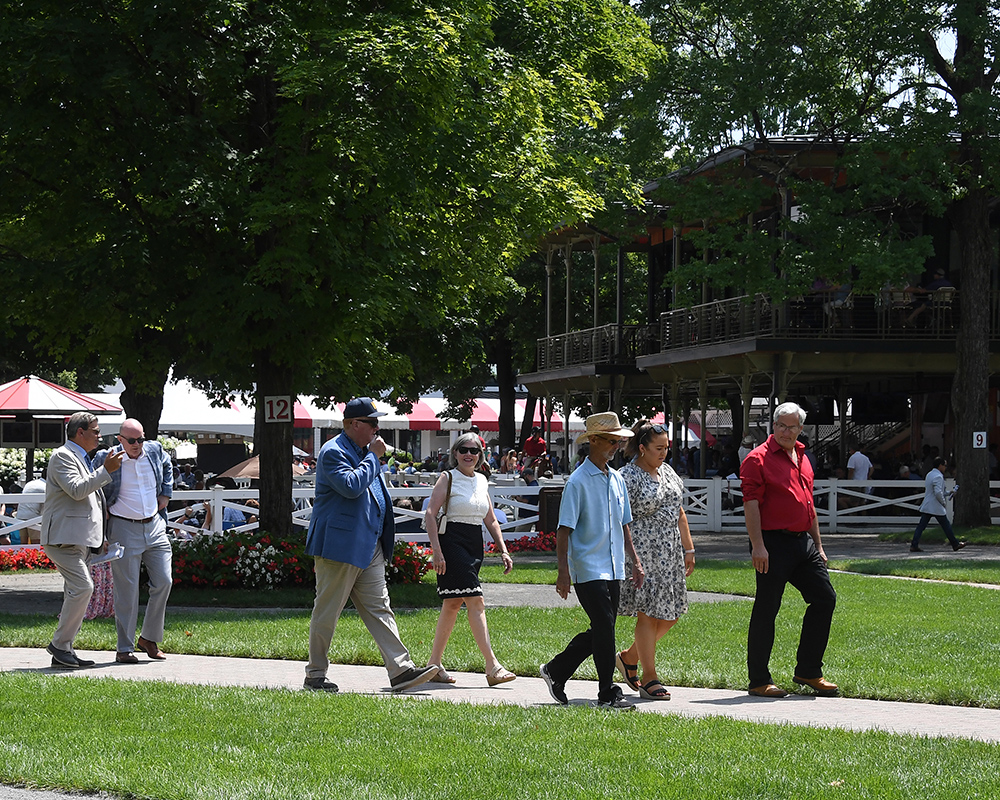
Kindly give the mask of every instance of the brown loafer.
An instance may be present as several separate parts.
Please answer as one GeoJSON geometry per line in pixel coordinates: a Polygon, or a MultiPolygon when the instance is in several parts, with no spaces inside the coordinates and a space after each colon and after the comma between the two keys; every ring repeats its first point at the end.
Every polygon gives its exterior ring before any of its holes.
{"type": "Polygon", "coordinates": [[[838,686],[822,677],[809,679],[801,678],[796,676],[792,678],[794,683],[812,688],[818,695],[831,697],[839,694],[838,686]]]}
{"type": "Polygon", "coordinates": [[[788,692],[784,690],[772,683],[754,687],[749,689],[748,693],[753,696],[772,698],[779,698],[787,696],[788,692]]]}
{"type": "Polygon", "coordinates": [[[122,664],[135,664],[139,663],[139,659],[131,652],[118,652],[116,655],[116,662],[122,664]]]}
{"type": "Polygon", "coordinates": [[[146,639],[140,636],[137,641],[137,647],[145,652],[149,658],[156,660],[165,660],[166,656],[159,648],[157,644],[146,639]]]}

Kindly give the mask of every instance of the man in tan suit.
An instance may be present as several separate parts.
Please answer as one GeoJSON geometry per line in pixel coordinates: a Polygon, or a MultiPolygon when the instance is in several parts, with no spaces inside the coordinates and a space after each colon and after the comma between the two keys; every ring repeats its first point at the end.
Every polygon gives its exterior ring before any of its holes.
{"type": "Polygon", "coordinates": [[[78,658],[73,649],[73,641],[79,632],[94,587],[87,563],[91,548],[99,547],[103,542],[104,511],[99,489],[111,481],[111,474],[121,466],[121,453],[110,454],[98,470],[94,471],[89,455],[100,443],[100,431],[97,417],[86,412],[78,412],[70,417],[67,427],[67,443],[53,452],[48,463],[47,480],[40,538],[43,550],[64,577],[64,600],[58,624],[51,642],[45,649],[52,655],[52,667],[76,668],[93,666],[93,661],[78,658]]]}

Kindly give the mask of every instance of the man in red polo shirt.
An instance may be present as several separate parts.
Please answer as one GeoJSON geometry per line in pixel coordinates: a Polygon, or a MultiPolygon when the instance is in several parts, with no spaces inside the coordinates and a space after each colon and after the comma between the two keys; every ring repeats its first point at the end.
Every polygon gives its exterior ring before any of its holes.
{"type": "Polygon", "coordinates": [[[756,595],[749,626],[748,645],[749,694],[763,697],[785,697],[787,692],[774,684],[768,667],[775,634],[775,621],[786,584],[790,583],[801,593],[807,605],[803,621],[793,682],[810,687],[821,696],[836,696],[839,687],[823,678],[822,663],[828,639],[837,596],[830,581],[813,500],[813,471],[803,444],[797,441],[807,413],[795,403],[783,403],[774,411],[773,435],[748,454],[740,469],[746,521],[753,565],[756,572],[756,595]]]}

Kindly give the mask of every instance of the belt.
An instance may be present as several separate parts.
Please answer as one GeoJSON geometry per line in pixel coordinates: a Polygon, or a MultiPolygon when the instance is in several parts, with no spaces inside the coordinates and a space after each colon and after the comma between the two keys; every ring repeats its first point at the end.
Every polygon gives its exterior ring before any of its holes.
{"type": "Polygon", "coordinates": [[[113,517],[134,523],[141,524],[147,524],[155,519],[155,515],[145,518],[139,519],[135,519],[123,517],[119,515],[109,513],[109,516],[113,517]]]}
{"type": "Polygon", "coordinates": [[[804,537],[809,531],[804,531],[798,532],[785,529],[770,529],[768,530],[762,530],[762,533],[775,534],[779,534],[794,537],[804,537]]]}

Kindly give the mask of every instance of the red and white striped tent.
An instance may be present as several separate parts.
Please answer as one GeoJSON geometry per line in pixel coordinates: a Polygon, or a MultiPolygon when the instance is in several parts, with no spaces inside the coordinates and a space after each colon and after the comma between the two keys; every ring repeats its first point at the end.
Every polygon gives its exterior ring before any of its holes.
{"type": "Polygon", "coordinates": [[[32,375],[17,379],[0,386],[0,414],[12,416],[21,415],[64,417],[83,411],[95,414],[120,414],[123,410],[117,406],[82,394],[32,375]]]}

